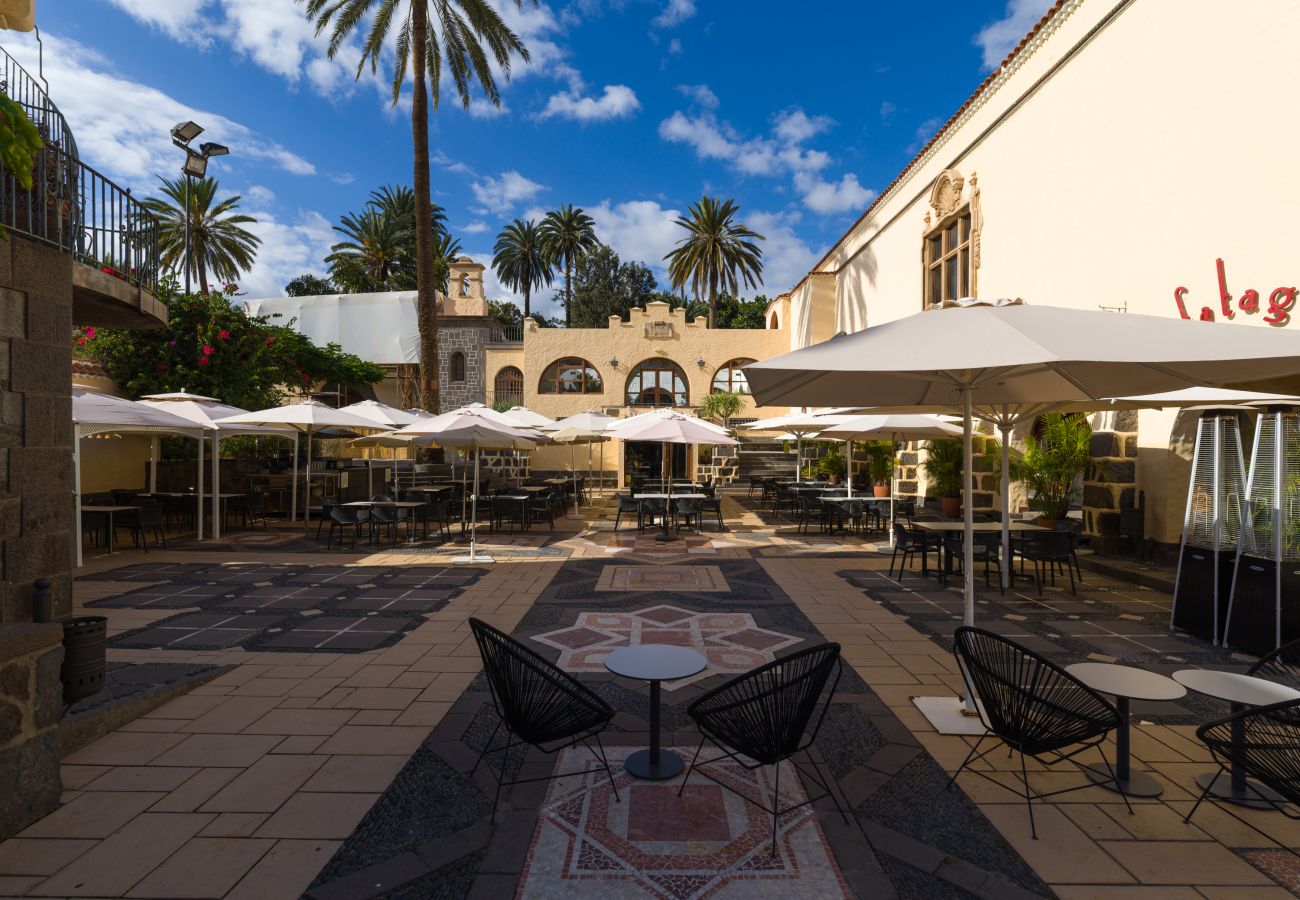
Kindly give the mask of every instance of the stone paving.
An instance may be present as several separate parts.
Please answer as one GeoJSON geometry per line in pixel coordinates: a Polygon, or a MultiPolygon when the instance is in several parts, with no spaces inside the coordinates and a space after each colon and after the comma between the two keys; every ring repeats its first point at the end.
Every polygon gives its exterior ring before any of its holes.
{"type": "MultiPolygon", "coordinates": [[[[1195,898],[1264,898],[1300,892],[1296,861],[1213,805],[1184,826],[1195,776],[1211,767],[1191,724],[1220,711],[1208,700],[1140,711],[1133,741],[1135,765],[1166,783],[1159,800],[1136,801],[1130,817],[1116,795],[1091,787],[1036,808],[1040,840],[1031,840],[1022,801],[977,776],[963,775],[952,792],[944,784],[969,748],[969,739],[936,734],[910,701],[919,694],[950,694],[960,686],[946,641],[957,592],[917,578],[892,583],[872,541],[855,535],[798,535],[791,524],[727,500],[729,530],[662,545],[634,529],[612,532],[612,510],[584,520],[558,520],[556,533],[484,536],[498,562],[431,599],[422,594],[430,571],[448,570],[453,546],[329,552],[285,528],[254,539],[89,559],[75,586],[83,611],[109,615],[113,663],[233,667],[230,671],[64,758],[64,805],[0,847],[0,896],[279,897],[497,897],[595,893],[635,896],[761,896],[770,888],[792,896],[1015,896],[1195,898]],[[599,783],[571,779],[510,788],[494,821],[490,817],[493,782],[485,767],[467,775],[493,724],[467,619],[477,615],[558,660],[567,649],[597,652],[636,627],[594,627],[606,613],[630,618],[664,607],[687,615],[653,624],[678,643],[727,649],[780,654],[829,638],[843,644],[846,670],[816,746],[852,814],[846,826],[827,799],[782,824],[790,839],[760,867],[750,825],[767,817],[692,778],[681,806],[653,786],[622,782],[623,804],[601,800],[599,783]],[[272,647],[269,627],[227,646],[135,640],[184,616],[220,614],[304,619],[401,617],[405,624],[373,648],[272,647]],[[750,616],[733,630],[704,628],[712,614],[750,616]],[[762,647],[774,634],[793,643],[762,647]]],[[[1098,654],[1158,666],[1242,666],[1194,642],[1155,640],[1168,598],[1089,573],[1079,600],[1060,587],[1039,600],[1031,590],[981,592],[980,621],[1048,642],[1063,660],[1098,654]]],[[[620,710],[605,741],[616,755],[645,744],[646,686],[597,671],[578,672],[620,710]]],[[[672,745],[694,747],[685,704],[730,674],[724,653],[700,680],[664,693],[664,722],[672,745]]],[[[1290,847],[1300,846],[1300,827],[1272,812],[1242,815],[1290,847]]],[[[543,774],[576,761],[531,754],[520,769],[543,774]]],[[[1079,774],[1035,770],[1036,787],[1082,782],[1079,774]]],[[[986,763],[1008,778],[1010,762],[995,752],[986,763]]]]}

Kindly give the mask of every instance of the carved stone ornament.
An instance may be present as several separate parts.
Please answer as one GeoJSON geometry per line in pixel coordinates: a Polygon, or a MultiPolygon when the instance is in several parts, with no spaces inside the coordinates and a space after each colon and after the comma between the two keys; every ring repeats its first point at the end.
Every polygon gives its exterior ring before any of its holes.
{"type": "Polygon", "coordinates": [[[953,213],[962,203],[962,193],[965,181],[961,174],[956,170],[950,169],[943,172],[937,177],[931,193],[930,204],[935,213],[935,221],[941,221],[953,213]]]}

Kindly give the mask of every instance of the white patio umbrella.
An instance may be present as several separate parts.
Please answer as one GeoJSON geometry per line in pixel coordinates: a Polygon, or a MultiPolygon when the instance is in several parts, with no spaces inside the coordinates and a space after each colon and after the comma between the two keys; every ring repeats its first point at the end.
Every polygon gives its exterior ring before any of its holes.
{"type": "MultiPolygon", "coordinates": [[[[853,441],[890,440],[892,446],[900,440],[961,437],[961,429],[933,415],[922,415],[894,414],[856,416],[843,423],[831,426],[819,434],[822,439],[843,439],[848,447],[853,441]]],[[[893,513],[895,506],[895,468],[891,467],[890,514],[889,538],[892,546],[893,540],[893,513]]],[[[852,496],[852,467],[850,458],[848,492],[852,496]]]]}
{"type": "Polygon", "coordinates": [[[551,419],[524,406],[515,406],[505,411],[504,415],[509,419],[519,425],[530,428],[541,429],[551,428],[556,424],[556,420],[551,419]]]}
{"type": "MultiPolygon", "coordinates": [[[[576,464],[573,457],[573,449],[576,444],[585,443],[588,447],[588,472],[590,478],[591,464],[591,446],[595,443],[603,443],[609,441],[610,437],[601,431],[593,431],[579,428],[575,426],[569,426],[556,431],[548,431],[549,438],[556,443],[566,444],[570,445],[570,461],[574,502],[574,510],[571,517],[576,518],[580,516],[578,499],[579,493],[576,481],[576,464]]],[[[603,464],[603,445],[602,447],[602,466],[603,464]]]]}
{"type": "MultiPolygon", "coordinates": [[[[1084,403],[1141,391],[1168,391],[1200,386],[1265,390],[1281,388],[1279,381],[1300,376],[1300,336],[1272,329],[1148,316],[1031,305],[1014,299],[989,302],[962,300],[744,367],[757,402],[772,405],[851,405],[923,408],[961,404],[965,460],[970,461],[975,406],[1084,403]]],[[[973,513],[969,473],[964,479],[965,624],[974,623],[973,513]]]]}
{"type": "MultiPolygon", "coordinates": [[[[399,409],[375,400],[363,400],[341,408],[344,410],[374,421],[379,428],[390,429],[400,428],[422,418],[405,410],[399,409]]],[[[351,445],[370,448],[377,447],[395,447],[410,446],[406,442],[386,443],[379,442],[371,443],[363,443],[359,440],[352,440],[351,445]]],[[[373,494],[373,455],[367,452],[367,491],[373,494]]]]}
{"type": "MultiPolygon", "coordinates": [[[[715,425],[704,420],[677,412],[652,416],[640,416],[621,421],[606,430],[609,435],[630,441],[654,441],[664,445],[663,455],[667,471],[667,444],[735,445],[739,442],[722,431],[715,425]]],[[[655,540],[666,541],[674,539],[668,529],[668,517],[672,500],[672,479],[670,470],[666,475],[667,495],[662,533],[655,540]]]]}
{"type": "MultiPolygon", "coordinates": [[[[74,427],[73,463],[74,475],[75,519],[74,546],[76,563],[79,568],[83,562],[81,515],[81,439],[98,435],[110,435],[119,433],[156,434],[179,434],[198,439],[198,484],[201,491],[204,456],[204,439],[207,429],[189,420],[150,405],[110,395],[75,389],[72,393],[72,419],[74,427]]],[[[202,515],[197,516],[197,537],[202,540],[202,515]]]]}
{"type": "MultiPolygon", "coordinates": [[[[227,437],[243,435],[287,438],[293,441],[293,452],[296,456],[298,448],[297,432],[290,429],[248,425],[225,426],[217,424],[220,419],[247,412],[241,408],[222,403],[214,399],[184,392],[144,395],[139,402],[149,404],[191,421],[206,429],[210,435],[212,443],[210,479],[211,483],[212,535],[214,539],[221,537],[220,442],[227,437]]],[[[157,439],[152,440],[151,457],[150,492],[157,492],[157,439]]]]}
{"type": "Polygon", "coordinates": [[[777,431],[788,432],[796,437],[796,484],[802,481],[802,441],[804,437],[815,435],[829,427],[846,422],[854,416],[845,414],[839,414],[832,410],[817,410],[808,412],[796,411],[777,417],[759,420],[740,427],[753,431],[777,431]]]}
{"type": "Polygon", "coordinates": [[[476,411],[457,411],[429,419],[422,419],[396,432],[397,436],[408,436],[418,441],[427,440],[440,447],[474,450],[474,489],[472,505],[470,554],[454,557],[453,563],[491,563],[495,561],[490,555],[478,555],[476,545],[477,505],[479,490],[479,455],[481,450],[531,450],[535,448],[538,435],[534,432],[519,429],[498,423],[476,411]]]}
{"type": "MultiPolygon", "coordinates": [[[[310,488],[312,448],[311,436],[327,429],[339,429],[371,431],[380,429],[374,422],[341,409],[333,408],[314,400],[304,400],[282,406],[239,414],[218,420],[215,424],[223,427],[235,425],[260,425],[289,428],[307,436],[307,455],[305,521],[305,531],[310,531],[310,488]]],[[[296,514],[297,456],[295,452],[293,477],[294,495],[293,500],[296,514]]]]}
{"type": "MultiPolygon", "coordinates": [[[[588,480],[591,480],[592,460],[592,443],[601,443],[601,464],[603,472],[604,443],[607,437],[596,437],[605,433],[609,427],[616,423],[631,421],[631,419],[621,419],[592,411],[587,411],[563,418],[542,429],[554,439],[556,434],[564,433],[567,439],[556,441],[562,443],[586,443],[588,447],[588,480]],[[582,437],[589,434],[590,439],[582,437]]],[[[571,469],[574,485],[574,517],[578,516],[578,493],[576,483],[576,468],[572,461],[572,445],[571,447],[571,469]]]]}

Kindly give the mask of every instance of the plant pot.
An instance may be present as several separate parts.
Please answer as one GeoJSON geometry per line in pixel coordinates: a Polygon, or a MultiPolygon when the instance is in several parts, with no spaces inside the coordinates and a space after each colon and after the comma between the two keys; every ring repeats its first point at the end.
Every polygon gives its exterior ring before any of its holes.
{"type": "Polygon", "coordinates": [[[873,496],[877,498],[888,498],[890,495],[890,486],[886,484],[877,484],[873,486],[873,496]]]}
{"type": "Polygon", "coordinates": [[[94,695],[103,689],[106,670],[107,618],[102,616],[84,616],[65,621],[63,646],[65,653],[60,675],[63,686],[63,703],[70,705],[77,700],[94,695]]]}
{"type": "Polygon", "coordinates": [[[1064,520],[1050,518],[1041,515],[1034,523],[1043,528],[1053,529],[1059,522],[1064,520]]]}
{"type": "Polygon", "coordinates": [[[837,475],[829,475],[829,483],[834,484],[839,484],[841,481],[841,476],[837,475]]]}
{"type": "Polygon", "coordinates": [[[940,497],[942,515],[948,518],[954,518],[961,514],[961,497],[945,497],[940,497]]]}

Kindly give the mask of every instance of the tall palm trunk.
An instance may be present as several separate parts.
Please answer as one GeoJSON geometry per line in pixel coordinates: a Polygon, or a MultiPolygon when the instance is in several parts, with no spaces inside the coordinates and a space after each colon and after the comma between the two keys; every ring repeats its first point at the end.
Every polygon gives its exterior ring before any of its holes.
{"type": "Polygon", "coordinates": [[[709,281],[708,329],[714,329],[716,326],[716,304],[717,282],[716,275],[711,275],[709,281]]]}
{"type": "Polygon", "coordinates": [[[523,288],[524,298],[524,316],[527,317],[531,316],[530,301],[531,293],[529,285],[526,282],[523,288]]]}
{"type": "Polygon", "coordinates": [[[571,326],[571,317],[572,295],[571,281],[572,263],[570,256],[566,253],[565,260],[565,322],[566,328],[571,326]]]}
{"type": "Polygon", "coordinates": [[[428,102],[426,84],[425,56],[428,33],[427,6],[423,1],[410,4],[412,19],[411,39],[413,70],[412,126],[413,130],[417,301],[419,337],[420,396],[422,408],[434,414],[439,413],[440,399],[436,289],[433,268],[433,231],[428,134],[428,102]]]}

